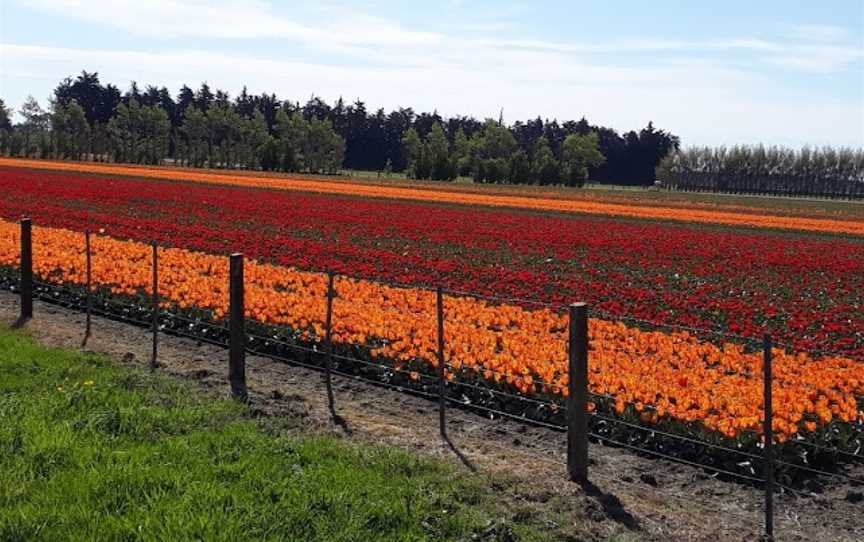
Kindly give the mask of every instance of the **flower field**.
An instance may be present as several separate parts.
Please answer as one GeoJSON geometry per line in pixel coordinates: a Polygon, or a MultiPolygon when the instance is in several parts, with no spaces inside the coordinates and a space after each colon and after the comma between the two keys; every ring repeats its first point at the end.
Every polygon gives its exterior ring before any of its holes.
{"type": "Polygon", "coordinates": [[[139,179],[0,168],[0,267],[15,268],[18,255],[18,217],[29,214],[40,227],[34,228],[34,270],[44,281],[83,285],[83,230],[102,231],[93,241],[93,278],[103,293],[131,297],[150,292],[150,240],[160,243],[160,293],[166,309],[205,311],[218,321],[228,310],[227,252],[241,251],[251,258],[246,270],[246,314],[261,323],[290,329],[298,342],[315,343],[323,336],[327,269],[353,278],[337,278],[333,338],[340,347],[359,349],[371,359],[384,360],[417,379],[436,365],[435,294],[421,285],[443,285],[450,292],[445,296],[448,378],[470,375],[525,395],[556,399],[566,395],[566,317],[560,305],[582,299],[603,312],[590,320],[591,355],[589,384],[597,407],[640,418],[641,423],[673,422],[696,426],[730,439],[761,432],[762,357],[732,340],[708,340],[696,333],[634,325],[628,317],[758,337],[766,329],[788,346],[775,351],[774,425],[780,441],[863,423],[858,398],[864,396],[864,363],[854,360],[864,353],[864,243],[852,237],[831,237],[458,206],[139,179]]]}
{"type": "Polygon", "coordinates": [[[802,351],[825,350],[856,356],[864,356],[864,238],[813,236],[605,218],[567,216],[472,207],[435,205],[398,201],[243,188],[0,168],[0,218],[15,219],[27,213],[37,224],[77,230],[104,228],[108,235],[217,254],[239,251],[263,261],[310,271],[330,270],[350,276],[410,285],[429,285],[478,294],[561,304],[581,300],[610,315],[758,337],[768,328],[778,341],[802,351]]]}
{"type": "Polygon", "coordinates": [[[524,188],[515,193],[485,186],[480,190],[462,187],[434,185],[417,186],[415,182],[408,186],[386,185],[305,178],[301,179],[269,176],[246,172],[203,172],[177,168],[154,168],[139,166],[10,159],[0,157],[0,167],[24,167],[39,170],[105,175],[127,176],[197,183],[319,193],[340,196],[354,196],[446,204],[476,205],[514,209],[645,219],[668,220],[694,223],[793,230],[797,231],[864,236],[864,212],[828,213],[821,210],[815,213],[795,213],[783,208],[770,208],[723,204],[698,205],[691,200],[659,203],[643,200],[621,202],[622,198],[600,198],[583,195],[538,193],[532,194],[524,188]]]}
{"type": "MultiPolygon", "coordinates": [[[[686,332],[647,332],[615,322],[592,318],[589,329],[592,344],[590,388],[597,396],[613,396],[618,414],[633,404],[646,422],[666,418],[684,422],[696,422],[729,438],[760,430],[761,394],[761,353],[747,353],[740,345],[705,342],[686,332]]],[[[445,300],[448,340],[445,355],[450,375],[467,370],[491,381],[509,385],[524,394],[567,395],[566,316],[547,308],[530,310],[515,305],[495,304],[471,297],[450,295],[445,300]]],[[[393,287],[366,280],[338,279],[333,332],[336,344],[368,346],[368,355],[393,361],[396,369],[436,365],[435,294],[429,290],[393,287]]],[[[791,354],[779,349],[775,351],[775,429],[781,442],[797,433],[812,432],[834,421],[849,423],[863,419],[855,399],[864,393],[864,365],[845,358],[827,357],[815,359],[806,354],[791,354]]],[[[323,336],[327,275],[251,261],[246,270],[246,312],[255,321],[292,328],[303,341],[319,341],[323,336]]],[[[209,310],[217,321],[224,317],[228,308],[227,258],[171,247],[160,254],[160,290],[165,308],[209,310]]],[[[132,296],[151,292],[150,247],[145,244],[97,236],[92,245],[94,282],[116,295],[132,296]]],[[[54,283],[85,284],[82,234],[62,229],[36,228],[34,232],[34,273],[54,283]]],[[[17,224],[0,221],[0,265],[16,266],[17,224]]]]}

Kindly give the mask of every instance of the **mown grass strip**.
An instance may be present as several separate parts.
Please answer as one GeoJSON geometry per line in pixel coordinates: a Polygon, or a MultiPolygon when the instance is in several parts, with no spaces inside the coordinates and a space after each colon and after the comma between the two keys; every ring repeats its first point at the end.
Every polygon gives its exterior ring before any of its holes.
{"type": "Polygon", "coordinates": [[[101,356],[43,348],[20,332],[0,331],[0,540],[529,540],[555,539],[530,515],[506,510],[481,478],[468,476],[454,467],[386,447],[362,445],[318,436],[303,436],[251,419],[246,408],[236,402],[214,399],[184,382],[114,366],[101,356]]]}

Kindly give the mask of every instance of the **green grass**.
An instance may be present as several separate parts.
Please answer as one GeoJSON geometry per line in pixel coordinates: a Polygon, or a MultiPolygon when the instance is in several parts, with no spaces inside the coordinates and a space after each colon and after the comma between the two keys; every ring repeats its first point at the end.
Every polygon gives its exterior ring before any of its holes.
{"type": "Polygon", "coordinates": [[[0,540],[373,540],[544,540],[555,536],[542,533],[536,516],[509,512],[482,479],[457,468],[390,448],[370,446],[302,434],[273,418],[264,423],[251,418],[245,406],[208,396],[190,384],[146,372],[119,368],[100,356],[43,348],[21,333],[0,329],[0,540]]]}

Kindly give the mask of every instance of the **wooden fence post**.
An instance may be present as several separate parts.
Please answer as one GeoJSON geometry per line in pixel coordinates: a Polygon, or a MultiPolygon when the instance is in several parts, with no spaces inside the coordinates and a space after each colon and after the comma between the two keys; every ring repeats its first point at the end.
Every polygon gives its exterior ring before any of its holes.
{"type": "Polygon", "coordinates": [[[446,392],[445,359],[444,346],[445,342],[444,335],[444,319],[443,290],[440,285],[437,289],[437,330],[438,352],[437,351],[438,363],[439,397],[439,428],[442,438],[446,439],[446,392]]]}
{"type": "Polygon", "coordinates": [[[575,303],[569,306],[569,375],[567,406],[568,437],[567,456],[568,473],[571,481],[585,484],[588,480],[588,418],[587,405],[588,383],[588,312],[586,303],[575,303]]]}
{"type": "Polygon", "coordinates": [[[154,371],[157,367],[158,338],[159,312],[160,314],[159,304],[158,281],[158,246],[155,240],[152,244],[152,316],[151,314],[152,321],[151,325],[152,335],[152,350],[150,364],[150,369],[154,371]]]}
{"type": "Polygon", "coordinates": [[[774,481],[773,446],[773,419],[772,396],[772,339],[770,335],[766,334],[763,339],[763,370],[764,392],[763,404],[764,412],[763,428],[764,440],[765,484],[765,533],[768,540],[774,540],[774,514],[773,503],[774,481]]]}
{"type": "Polygon", "coordinates": [[[32,250],[31,219],[27,218],[23,218],[20,222],[20,281],[19,288],[21,297],[20,304],[20,316],[18,324],[22,324],[33,317],[33,299],[32,250]]]}
{"type": "Polygon", "coordinates": [[[244,402],[248,399],[245,374],[245,349],[246,345],[245,324],[244,289],[243,253],[235,253],[230,255],[229,283],[230,305],[229,312],[230,316],[229,379],[232,397],[244,402]]]}
{"type": "Polygon", "coordinates": [[[333,355],[332,332],[332,322],[333,302],[335,293],[334,283],[335,279],[333,271],[328,273],[328,282],[326,312],[325,323],[325,346],[326,350],[325,367],[326,388],[328,400],[328,406],[334,422],[337,418],[335,407],[335,401],[332,386],[332,359],[333,355]]]}
{"type": "Polygon", "coordinates": [[[88,229],[85,233],[86,274],[86,315],[85,334],[82,343],[83,348],[91,335],[92,303],[92,275],[91,252],[91,242],[90,233],[88,229]]]}

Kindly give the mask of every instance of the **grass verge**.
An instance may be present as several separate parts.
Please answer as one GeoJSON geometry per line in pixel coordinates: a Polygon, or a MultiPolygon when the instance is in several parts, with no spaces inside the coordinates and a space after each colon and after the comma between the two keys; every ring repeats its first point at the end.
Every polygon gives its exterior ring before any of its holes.
{"type": "Polygon", "coordinates": [[[254,419],[243,405],[227,400],[215,400],[190,384],[141,371],[117,367],[101,356],[42,347],[24,334],[1,328],[0,333],[0,540],[434,540],[558,540],[534,515],[515,512],[500,501],[483,480],[445,464],[386,447],[362,445],[320,436],[305,436],[270,420],[266,425],[254,419]]]}

